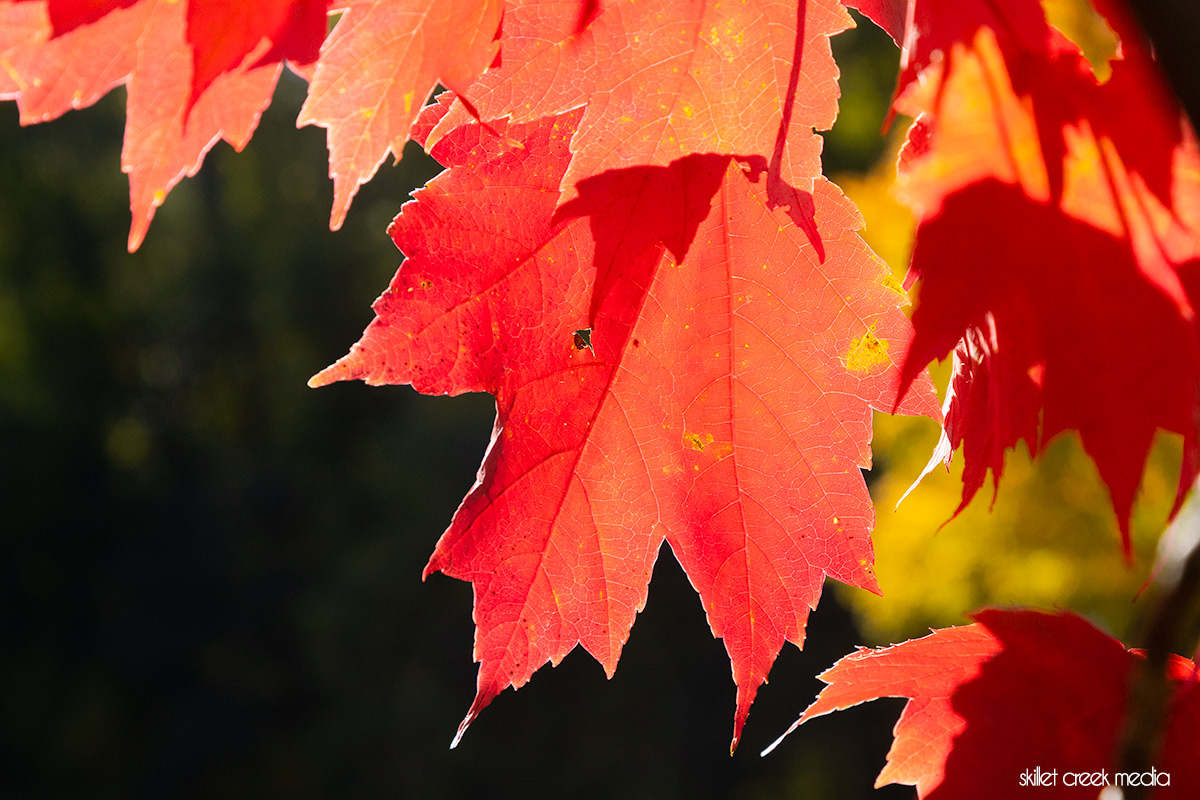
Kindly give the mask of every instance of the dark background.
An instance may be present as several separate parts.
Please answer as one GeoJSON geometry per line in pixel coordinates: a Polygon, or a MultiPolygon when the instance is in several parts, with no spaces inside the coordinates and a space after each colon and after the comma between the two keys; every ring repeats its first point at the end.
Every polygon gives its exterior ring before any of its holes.
{"type": "MultiPolygon", "coordinates": [[[[829,591],[811,620],[806,651],[787,646],[755,705],[739,753],[727,756],[735,695],[727,655],[709,631],[696,595],[664,545],[649,596],[613,680],[582,650],[491,704],[453,753],[447,744],[474,696],[470,586],[438,575],[420,582],[426,558],[472,481],[488,440],[493,408],[490,397],[427,398],[406,388],[342,384],[310,391],[306,378],[345,353],[371,317],[369,306],[402,260],[383,231],[411,190],[437,169],[418,149],[363,188],[341,233],[326,230],[331,194],[322,129],[293,127],[305,85],[288,74],[245,153],[218,144],[198,176],[173,189],[138,254],[127,254],[128,188],[119,167],[124,90],[55,122],[21,129],[14,103],[0,105],[0,797],[347,798],[366,797],[881,798],[914,796],[907,786],[872,792],[901,702],[879,702],[810,723],[764,760],[757,754],[793,721],[821,686],[813,677],[863,640],[829,591]]],[[[866,24],[835,42],[849,97],[826,151],[827,170],[867,167],[880,153],[879,123],[895,71],[896,49],[866,24]]]]}

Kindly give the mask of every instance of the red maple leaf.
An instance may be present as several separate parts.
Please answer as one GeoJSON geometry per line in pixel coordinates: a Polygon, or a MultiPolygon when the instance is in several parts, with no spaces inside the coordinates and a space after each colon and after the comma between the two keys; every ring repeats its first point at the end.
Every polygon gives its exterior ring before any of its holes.
{"type": "MultiPolygon", "coordinates": [[[[641,165],[664,166],[691,153],[713,152],[776,157],[772,169],[787,183],[807,192],[813,176],[820,174],[820,142],[811,129],[829,129],[837,114],[837,73],[828,38],[854,24],[837,0],[764,0],[752,3],[699,3],[689,0],[650,3],[620,2],[601,3],[585,29],[577,32],[578,17],[563,12],[558,0],[533,0],[517,4],[505,17],[502,39],[503,61],[499,69],[490,69],[465,91],[482,119],[508,117],[520,123],[587,105],[571,148],[574,158],[564,177],[564,202],[573,196],[572,187],[580,180],[610,169],[641,165]]],[[[431,146],[448,131],[470,119],[468,110],[459,106],[430,135],[431,146]]]]}
{"type": "Polygon", "coordinates": [[[52,28],[52,32],[55,37],[63,35],[80,26],[89,24],[97,21],[114,10],[130,7],[138,2],[138,0],[13,0],[17,3],[37,2],[46,9],[52,28]]]}
{"type": "Polygon", "coordinates": [[[15,2],[33,2],[45,8],[50,20],[50,29],[55,37],[67,34],[80,26],[96,22],[110,12],[137,4],[138,0],[11,0],[15,2]]]}
{"type": "MultiPolygon", "coordinates": [[[[496,430],[478,480],[443,536],[427,568],[474,583],[478,695],[458,733],[505,687],[520,687],[546,661],[556,663],[580,643],[612,673],[636,614],[644,605],[652,564],[665,537],[700,595],[715,635],[724,638],[738,688],[735,745],[756,692],[785,640],[799,644],[826,575],[876,591],[869,534],[874,514],[859,469],[869,465],[870,408],[891,404],[908,327],[886,269],[853,232],[862,220],[835,186],[818,179],[813,196],[826,259],[782,212],[770,210],[763,175],[723,155],[696,155],[669,165],[606,172],[580,184],[578,197],[554,214],[580,111],[531,123],[498,123],[497,136],[474,124],[454,130],[431,150],[449,168],[404,208],[390,232],[408,258],[375,306],[376,318],[350,354],[314,378],[313,386],[345,379],[411,384],[424,393],[492,392],[498,407],[496,430]],[[586,347],[575,344],[580,330],[590,331],[586,347]]],[[[937,414],[931,387],[926,383],[904,412],[937,414]]]]}
{"type": "Polygon", "coordinates": [[[1184,433],[1186,452],[1179,499],[1194,479],[1200,458],[1194,423],[1200,360],[1193,310],[1178,273],[1200,256],[1200,186],[1196,143],[1146,54],[1132,42],[1113,65],[1113,78],[1101,85],[1075,46],[1047,24],[1036,0],[1000,4],[927,1],[916,3],[897,109],[918,117],[902,154],[900,188],[920,218],[909,281],[921,279],[921,299],[913,317],[916,332],[903,375],[915,375],[930,361],[958,348],[955,389],[947,404],[945,434],[934,460],[947,459],[959,442],[964,444],[964,505],[975,494],[990,467],[997,482],[1006,450],[1024,438],[1035,453],[1057,433],[1076,429],[1110,490],[1127,553],[1130,509],[1155,429],[1184,433]],[[986,390],[970,386],[974,380],[987,380],[986,390]]]}
{"type": "Polygon", "coordinates": [[[249,142],[261,114],[270,101],[281,64],[258,66],[242,65],[214,80],[189,106],[193,84],[192,50],[186,43],[186,9],[184,4],[162,0],[141,0],[150,6],[146,31],[139,41],[136,66],[128,81],[127,119],[121,167],[130,177],[132,224],[128,245],[131,251],[139,247],[156,209],[179,179],[196,174],[207,151],[221,138],[239,151],[249,142]]]}
{"type": "Polygon", "coordinates": [[[125,82],[135,67],[137,56],[136,48],[114,44],[137,41],[145,31],[150,9],[148,2],[127,3],[133,7],[118,9],[92,20],[91,15],[101,13],[96,6],[112,4],[91,4],[91,13],[63,17],[63,5],[29,1],[7,2],[0,1],[0,97],[17,100],[22,125],[28,125],[53,119],[72,109],[89,106],[117,85],[125,82]],[[55,23],[54,11],[59,8],[60,19],[55,23]]]}
{"type": "Polygon", "coordinates": [[[495,59],[498,47],[496,40],[503,6],[499,0],[410,0],[382,4],[374,0],[351,1],[326,45],[297,123],[326,126],[330,157],[330,176],[334,179],[335,193],[330,228],[339,229],[358,187],[371,179],[388,152],[398,159],[417,115],[438,82],[460,93],[495,59]]]}
{"type": "Polygon", "coordinates": [[[908,0],[842,0],[843,4],[850,8],[856,9],[886,32],[897,45],[903,45],[908,4],[908,0]]]}
{"type": "Polygon", "coordinates": [[[286,59],[300,66],[311,65],[317,60],[320,46],[325,37],[328,0],[256,0],[248,3],[241,0],[187,0],[187,39],[193,54],[192,87],[188,102],[189,110],[199,97],[219,76],[234,71],[252,52],[258,56],[256,65],[279,63],[286,59]]]}
{"type": "MultiPolygon", "coordinates": [[[[1116,781],[1112,762],[1125,709],[1127,687],[1135,666],[1144,658],[1073,614],[989,609],[976,614],[977,624],[935,631],[930,636],[878,650],[860,648],[819,676],[828,685],[791,728],[825,714],[883,697],[903,697],[909,700],[895,728],[895,740],[875,786],[896,783],[916,785],[919,797],[934,800],[1006,800],[1015,796],[1060,797],[1096,796],[1099,787],[1116,781]],[[1109,779],[1088,792],[1068,783],[1065,773],[1105,773],[1109,779]]],[[[1154,769],[1168,776],[1169,787],[1159,788],[1154,797],[1190,797],[1200,782],[1200,688],[1193,663],[1175,655],[1168,671],[1175,688],[1168,705],[1163,749],[1154,769]]]]}
{"type": "Polygon", "coordinates": [[[130,95],[123,168],[131,177],[131,249],[139,246],[155,210],[179,178],[196,173],[208,149],[222,138],[239,150],[246,145],[271,95],[280,63],[314,80],[298,123],[329,127],[330,171],[336,186],[330,227],[339,228],[358,186],[369,180],[388,151],[399,155],[416,115],[437,83],[461,91],[497,58],[501,0],[357,0],[346,4],[340,21],[321,55],[330,0],[273,0],[253,4],[228,0],[113,0],[0,0],[0,97],[19,100],[23,123],[40,122],[92,103],[114,86],[129,83],[130,95]]]}
{"type": "Polygon", "coordinates": [[[129,91],[122,169],[130,175],[132,224],[129,241],[131,251],[140,245],[156,209],[181,177],[195,174],[208,150],[221,138],[239,150],[246,145],[271,97],[283,58],[302,64],[315,57],[325,30],[325,0],[283,0],[267,5],[196,0],[186,3],[152,0],[101,3],[34,0],[0,2],[0,96],[17,98],[24,123],[40,122],[92,103],[114,86],[126,83],[129,91]]]}

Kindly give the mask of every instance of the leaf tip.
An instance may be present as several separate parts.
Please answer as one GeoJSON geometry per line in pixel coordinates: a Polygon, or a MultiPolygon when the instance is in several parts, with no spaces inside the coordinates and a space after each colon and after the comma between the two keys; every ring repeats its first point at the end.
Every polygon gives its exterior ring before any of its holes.
{"type": "MultiPolygon", "coordinates": [[[[335,232],[340,230],[343,224],[357,192],[364,180],[357,174],[348,175],[332,174],[334,185],[334,197],[331,209],[329,229],[335,232]]],[[[367,176],[368,180],[372,176],[367,176]]]]}
{"type": "Polygon", "coordinates": [[[135,220],[130,231],[127,242],[127,251],[132,254],[138,250],[143,242],[148,229],[149,220],[141,222],[135,220]]]}
{"type": "Polygon", "coordinates": [[[349,378],[347,366],[340,359],[339,361],[315,374],[307,382],[308,388],[319,388],[341,380],[349,378]]]}
{"type": "Polygon", "coordinates": [[[475,716],[474,714],[468,714],[460,724],[449,746],[449,749],[453,750],[457,748],[463,737],[469,725],[473,720],[475,716]]]}
{"type": "Polygon", "coordinates": [[[739,743],[746,722],[758,688],[763,681],[752,682],[748,689],[739,683],[737,690],[737,696],[733,735],[730,747],[730,756],[734,755],[739,743]]]}
{"type": "Polygon", "coordinates": [[[479,688],[475,698],[465,717],[459,725],[450,745],[450,749],[456,749],[471,724],[479,714],[499,693],[504,687],[487,682],[484,677],[485,664],[481,669],[479,688]]]}
{"type": "Polygon", "coordinates": [[[430,575],[441,570],[440,564],[436,563],[437,554],[435,553],[422,571],[421,579],[423,583],[430,575]]]}
{"type": "Polygon", "coordinates": [[[765,757],[775,750],[781,744],[784,739],[797,729],[803,720],[803,716],[795,722],[782,734],[768,746],[760,752],[760,757],[765,757]]]}
{"type": "Polygon", "coordinates": [[[329,224],[329,230],[333,232],[340,231],[345,219],[348,208],[342,207],[335,203],[331,213],[329,224]]]}

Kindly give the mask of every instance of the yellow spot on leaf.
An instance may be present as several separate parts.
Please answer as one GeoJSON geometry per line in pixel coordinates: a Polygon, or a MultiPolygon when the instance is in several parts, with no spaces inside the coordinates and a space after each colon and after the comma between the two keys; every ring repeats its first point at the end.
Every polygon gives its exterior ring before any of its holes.
{"type": "Polygon", "coordinates": [[[698,452],[702,452],[718,461],[725,458],[733,453],[732,442],[717,442],[711,433],[684,433],[684,443],[698,452]]]}
{"type": "Polygon", "coordinates": [[[875,367],[889,362],[888,349],[888,343],[876,337],[873,331],[874,325],[871,330],[853,342],[846,358],[846,366],[848,370],[858,373],[868,373],[875,367]]]}

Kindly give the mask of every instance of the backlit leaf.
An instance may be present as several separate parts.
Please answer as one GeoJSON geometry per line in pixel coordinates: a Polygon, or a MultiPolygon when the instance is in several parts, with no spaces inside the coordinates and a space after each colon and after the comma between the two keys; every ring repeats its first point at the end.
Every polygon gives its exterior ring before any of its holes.
{"type": "Polygon", "coordinates": [[[398,159],[413,123],[437,83],[460,92],[494,60],[498,47],[496,39],[503,7],[499,0],[404,0],[385,4],[374,0],[351,1],[323,49],[308,97],[297,124],[316,124],[327,128],[330,153],[330,173],[336,188],[330,227],[339,229],[358,186],[370,180],[389,152],[398,159]]]}
{"type": "MultiPolygon", "coordinates": [[[[859,649],[819,676],[827,685],[792,728],[828,713],[882,697],[903,697],[909,700],[895,728],[895,740],[875,786],[896,783],[916,785],[919,797],[934,800],[1006,800],[1013,797],[1094,797],[1105,784],[1117,782],[1113,761],[1131,675],[1144,656],[1123,646],[1076,615],[1015,610],[980,611],[974,625],[938,630],[923,638],[879,650],[859,649]],[[1106,775],[1096,788],[1082,788],[1069,775],[1106,775]]],[[[1192,662],[1175,655],[1168,669],[1174,691],[1168,703],[1163,749],[1155,765],[1159,787],[1154,797],[1191,797],[1200,778],[1196,744],[1200,737],[1200,689],[1192,662]]],[[[1144,773],[1134,773],[1134,780],[1145,780],[1144,773]]]]}
{"type": "Polygon", "coordinates": [[[961,441],[965,450],[964,502],[970,500],[990,467],[998,480],[1005,451],[1024,438],[1035,451],[1060,432],[1076,430],[1109,488],[1128,553],[1128,520],[1143,465],[1156,428],[1185,434],[1185,455],[1180,494],[1191,484],[1200,458],[1194,416],[1200,361],[1193,310],[1179,273],[1200,257],[1200,160],[1195,141],[1144,51],[1128,42],[1107,83],[1100,84],[1075,46],[1046,24],[1037,3],[955,4],[931,0],[917,4],[915,39],[897,108],[918,117],[901,157],[901,189],[920,220],[909,281],[921,279],[921,299],[913,317],[916,334],[905,368],[906,377],[958,347],[955,391],[946,412],[946,434],[934,460],[946,459],[961,441]]]}
{"type": "MultiPolygon", "coordinates": [[[[572,145],[573,160],[564,177],[565,201],[578,181],[609,169],[641,165],[664,166],[690,153],[714,152],[769,157],[780,147],[780,173],[786,182],[807,191],[811,177],[819,174],[820,142],[810,130],[830,128],[837,113],[838,88],[828,37],[854,24],[837,0],[710,3],[681,0],[651,3],[624,1],[602,3],[589,27],[575,34],[576,21],[557,0],[528,0],[516,4],[504,17],[501,67],[488,71],[466,91],[483,120],[507,116],[523,122],[588,104],[572,145]],[[788,129],[780,132],[785,107],[790,115],[788,129]]],[[[471,118],[466,109],[459,106],[432,133],[430,143],[471,118]]]]}
{"type": "MultiPolygon", "coordinates": [[[[394,222],[391,234],[408,258],[375,306],[377,317],[348,356],[313,379],[314,386],[344,379],[410,384],[427,393],[489,390],[497,398],[497,425],[480,475],[426,568],[474,582],[478,694],[458,735],[502,689],[524,684],[537,668],[582,644],[612,674],[636,613],[644,607],[651,569],[664,538],[698,590],[714,634],[724,639],[738,688],[735,745],[754,696],[785,640],[799,644],[826,575],[875,591],[869,531],[874,515],[860,470],[870,464],[870,408],[891,407],[908,328],[887,270],[853,232],[861,220],[837,187],[818,179],[813,197],[826,259],[782,211],[770,209],[765,174],[722,155],[691,156],[668,165],[607,172],[579,184],[577,198],[555,211],[578,112],[533,123],[499,126],[499,138],[474,125],[458,128],[432,150],[448,168],[394,222]],[[573,335],[589,327],[591,348],[577,349],[573,335]]],[[[937,415],[931,388],[926,382],[903,411],[937,415]]]]}

